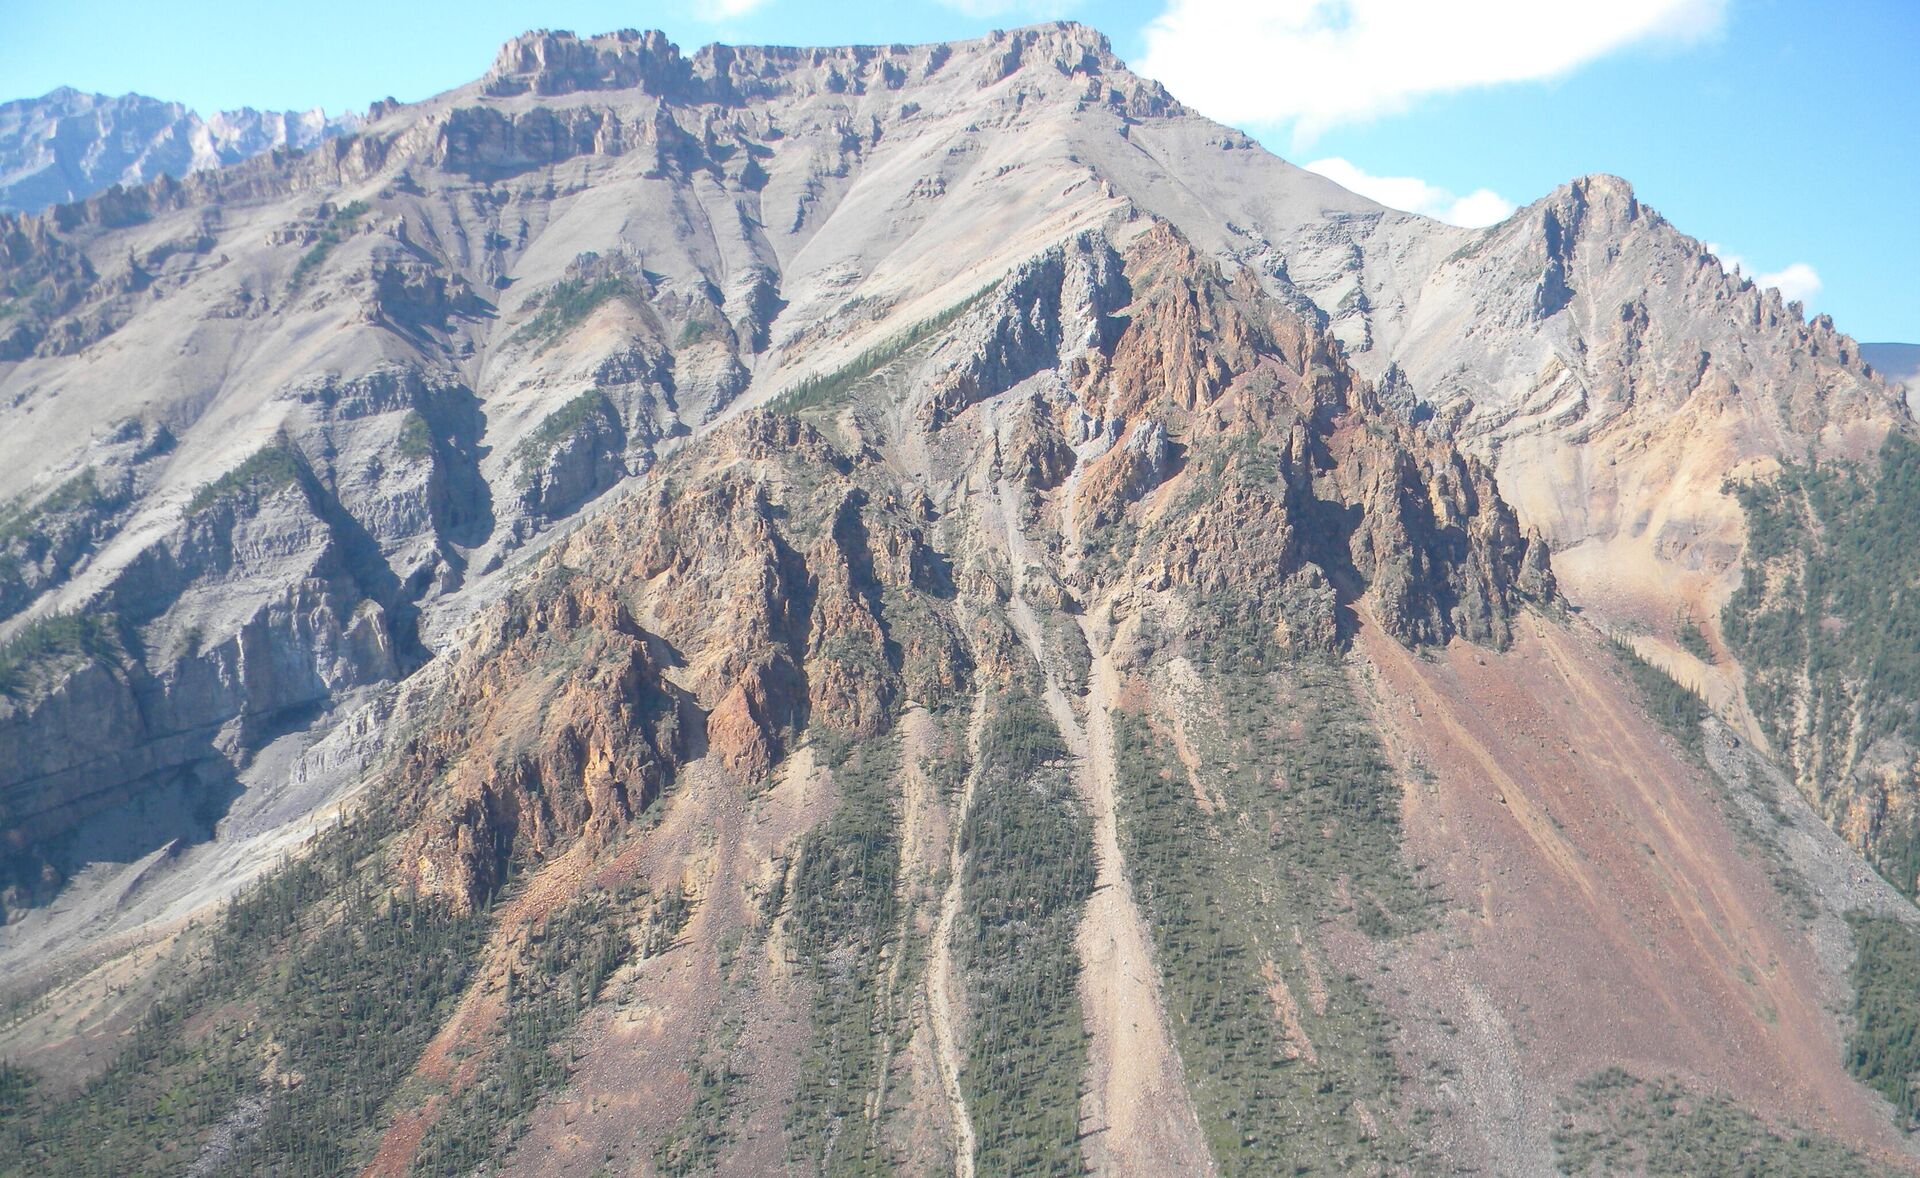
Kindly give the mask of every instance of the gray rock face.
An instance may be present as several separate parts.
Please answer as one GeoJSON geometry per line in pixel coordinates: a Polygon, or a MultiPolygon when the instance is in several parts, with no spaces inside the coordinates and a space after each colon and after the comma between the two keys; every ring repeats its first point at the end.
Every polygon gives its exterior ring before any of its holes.
{"type": "Polygon", "coordinates": [[[930,379],[934,392],[922,411],[929,424],[938,425],[974,403],[1007,390],[1039,372],[1057,366],[1063,356],[1110,343],[1118,328],[1112,313],[1125,305],[1131,295],[1117,255],[1104,236],[1083,234],[1021,266],[962,327],[966,348],[930,379]]]}
{"type": "Polygon", "coordinates": [[[177,177],[202,169],[215,168],[277,149],[303,150],[328,137],[350,133],[359,126],[360,117],[351,113],[329,118],[321,110],[266,112],[244,108],[204,118],[181,105],[134,94],[111,97],[61,87],[38,99],[22,99],[0,104],[0,210],[32,211],[84,198],[116,184],[142,185],[163,175],[177,177]]]}
{"type": "Polygon", "coordinates": [[[0,785],[0,826],[10,837],[2,886],[14,889],[8,906],[35,897],[79,866],[64,839],[87,828],[120,829],[140,854],[172,838],[203,840],[234,797],[236,774],[273,738],[305,725],[355,689],[392,680],[413,664],[411,631],[396,635],[389,607],[399,607],[397,586],[384,562],[369,566],[346,513],[304,471],[282,482],[259,476],[216,495],[127,567],[89,611],[116,630],[119,649],[42,658],[0,698],[0,785]],[[156,796],[170,799],[193,820],[182,828],[131,819],[154,806],[156,796]]]}

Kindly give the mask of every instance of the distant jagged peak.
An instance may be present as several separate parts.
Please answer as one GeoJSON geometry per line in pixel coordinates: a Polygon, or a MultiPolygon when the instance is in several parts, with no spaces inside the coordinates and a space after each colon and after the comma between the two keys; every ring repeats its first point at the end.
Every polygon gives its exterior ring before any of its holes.
{"type": "Polygon", "coordinates": [[[1667,223],[1659,213],[1640,201],[1632,184],[1622,177],[1608,173],[1591,173],[1573,179],[1561,185],[1537,202],[1575,224],[1588,224],[1605,232],[1619,232],[1644,219],[1653,227],[1667,223]]]}
{"type": "Polygon", "coordinates": [[[203,116],[183,104],[132,93],[112,96],[61,86],[40,97],[0,103],[0,210],[32,211],[85,198],[117,184],[136,186],[227,165],[279,148],[305,150],[327,139],[359,131],[363,118],[354,111],[330,117],[320,108],[303,111],[263,111],[244,107],[203,116]]]}
{"type": "Polygon", "coordinates": [[[1638,209],[1637,195],[1631,182],[1621,176],[1604,172],[1596,172],[1577,177],[1562,186],[1556,192],[1574,193],[1590,203],[1600,203],[1624,209],[1638,209]]]}
{"type": "Polygon", "coordinates": [[[0,112],[9,113],[31,112],[35,110],[57,110],[63,113],[79,113],[104,108],[154,109],[167,111],[177,118],[188,113],[183,104],[171,102],[132,92],[116,95],[81,90],[72,86],[60,85],[37,98],[20,98],[0,103],[0,112]]]}

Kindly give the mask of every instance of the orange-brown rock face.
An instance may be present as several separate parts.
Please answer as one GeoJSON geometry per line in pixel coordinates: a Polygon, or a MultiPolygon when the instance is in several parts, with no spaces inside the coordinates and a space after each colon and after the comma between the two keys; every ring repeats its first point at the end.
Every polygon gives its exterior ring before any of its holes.
{"type": "Polygon", "coordinates": [[[422,893],[446,896],[467,910],[496,888],[510,859],[536,859],[578,837],[602,840],[655,798],[687,754],[687,713],[626,608],[610,590],[554,568],[532,589],[497,607],[481,623],[479,640],[456,656],[429,727],[406,743],[399,783],[415,797],[423,812],[400,853],[403,877],[422,893]]]}
{"type": "Polygon", "coordinates": [[[1267,621],[1302,636],[1335,634],[1334,595],[1367,596],[1388,629],[1405,642],[1441,642],[1455,635],[1503,644],[1510,635],[1508,620],[1522,599],[1550,600],[1555,590],[1544,545],[1524,537],[1486,467],[1386,411],[1327,336],[1242,282],[1228,283],[1169,228],[1159,224],[1138,235],[1124,253],[1134,299],[1113,350],[1087,366],[1088,409],[1125,423],[1105,452],[1084,462],[1072,506],[1080,530],[1097,532],[1131,516],[1152,524],[1144,541],[1151,578],[1211,598],[1230,593],[1266,609],[1267,621]]]}
{"type": "Polygon", "coordinates": [[[470,908],[499,885],[511,861],[535,862],[581,838],[603,841],[654,800],[690,757],[710,755],[743,785],[763,781],[801,729],[814,724],[852,738],[874,737],[890,726],[903,685],[923,693],[959,691],[967,680],[965,657],[937,614],[913,601],[946,593],[919,516],[928,509],[856,477],[875,463],[872,454],[843,457],[814,430],[791,420],[756,413],[712,437],[691,457],[692,475],[645,488],[543,559],[526,584],[476,622],[429,707],[435,719],[404,746],[400,784],[423,809],[400,854],[407,881],[470,908]],[[888,610],[916,609],[916,625],[894,625],[888,610]]]}

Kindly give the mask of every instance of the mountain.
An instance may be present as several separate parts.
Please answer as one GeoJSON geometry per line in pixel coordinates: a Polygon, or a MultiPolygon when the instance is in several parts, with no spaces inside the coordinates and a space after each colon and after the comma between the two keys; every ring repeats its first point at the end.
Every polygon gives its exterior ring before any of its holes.
{"type": "Polygon", "coordinates": [[[1062,22],[941,45],[678,50],[662,33],[525,34],[477,82],[416,105],[379,104],[357,132],[0,221],[0,887],[0,1136],[32,1172],[1210,1173],[1639,1171],[1679,1156],[1697,1171],[1912,1172],[1920,1047],[1915,654],[1912,418],[1851,339],[1735,275],[1611,176],[1579,178],[1485,231],[1388,210],[1273,156],[1128,70],[1096,31],[1062,22]]]}
{"type": "Polygon", "coordinates": [[[1912,388],[1920,387],[1920,345],[1895,343],[1867,343],[1861,345],[1862,357],[1883,374],[1888,382],[1907,386],[1910,397],[1912,388]]]}
{"type": "Polygon", "coordinates": [[[0,103],[0,211],[35,211],[88,197],[113,185],[139,186],[163,176],[179,177],[198,170],[215,168],[274,150],[305,150],[323,139],[353,132],[361,120],[354,114],[329,117],[318,109],[305,112],[261,112],[249,108],[219,113],[205,119],[183,106],[134,94],[111,97],[61,87],[40,98],[0,103]]]}

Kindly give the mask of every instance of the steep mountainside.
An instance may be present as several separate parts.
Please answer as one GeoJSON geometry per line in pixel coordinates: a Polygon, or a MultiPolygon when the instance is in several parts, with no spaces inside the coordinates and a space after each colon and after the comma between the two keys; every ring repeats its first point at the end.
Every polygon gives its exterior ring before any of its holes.
{"type": "MultiPolygon", "coordinates": [[[[1900,757],[1908,680],[1754,644],[1751,620],[1821,563],[1762,527],[1797,480],[1900,470],[1911,419],[1847,338],[1735,278],[1608,176],[1579,180],[1486,232],[1383,210],[1189,112],[1067,23],[945,45],[680,51],[658,33],[517,38],[479,82],[418,105],[376,107],[359,133],[0,221],[0,997],[0,1154],[35,1172],[1009,1173],[1606,1172],[1683,1151],[1703,1169],[1908,1170],[1920,1010],[1880,998],[1920,952],[1909,904],[1856,854],[1905,861],[1920,787],[1900,757]],[[1859,772],[1829,770],[1841,697],[1893,734],[1859,772]],[[1790,738],[1807,699],[1822,700],[1817,739],[1790,738]]],[[[1887,586],[1842,596],[1858,623],[1887,586]]]]}
{"type": "Polygon", "coordinates": [[[205,119],[183,106],[134,94],[113,97],[61,87],[41,97],[0,103],[0,211],[36,212],[48,206],[83,199],[114,185],[140,186],[165,175],[177,178],[201,169],[216,168],[274,150],[305,150],[324,138],[351,133],[361,124],[357,114],[328,117],[320,110],[301,112],[224,111],[205,119]]]}

